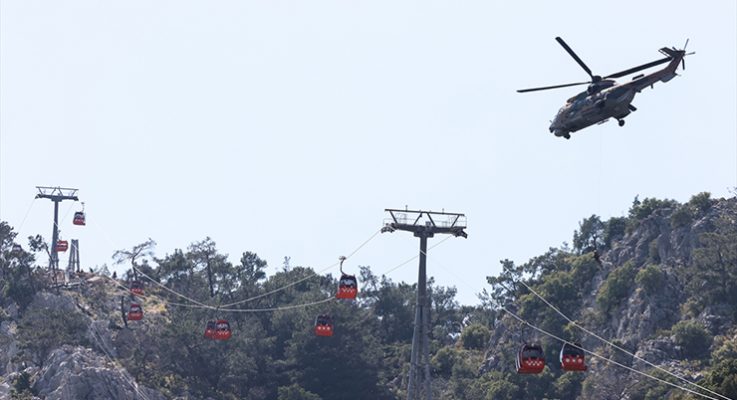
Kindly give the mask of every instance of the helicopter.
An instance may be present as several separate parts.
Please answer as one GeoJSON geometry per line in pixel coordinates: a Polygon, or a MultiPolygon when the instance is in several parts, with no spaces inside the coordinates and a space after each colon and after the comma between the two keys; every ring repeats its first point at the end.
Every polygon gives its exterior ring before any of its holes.
{"type": "Polygon", "coordinates": [[[523,93],[588,84],[587,90],[569,98],[551,122],[549,129],[555,136],[570,139],[570,133],[577,131],[595,124],[601,124],[612,118],[617,119],[619,126],[625,126],[624,118],[638,109],[631,104],[636,94],[649,86],[653,87],[657,81],[667,82],[674,78],[679,64],[685,69],[685,56],[695,53],[686,53],[685,49],[688,44],[688,39],[683,49],[663,47],[658,51],[666,57],[658,60],[602,77],[598,75],[594,75],[591,70],[568,45],[561,37],[554,38],[584,70],[590,77],[591,81],[517,90],[518,93],[523,93]],[[647,74],[635,75],[629,83],[618,83],[612,78],[620,78],[664,63],[668,63],[663,69],[647,74]]]}

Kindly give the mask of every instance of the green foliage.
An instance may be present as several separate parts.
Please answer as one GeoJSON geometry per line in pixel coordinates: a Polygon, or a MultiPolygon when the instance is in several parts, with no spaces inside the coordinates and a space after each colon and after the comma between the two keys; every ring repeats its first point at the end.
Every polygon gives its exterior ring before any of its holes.
{"type": "Polygon", "coordinates": [[[88,341],[84,338],[88,324],[81,313],[57,309],[44,309],[31,307],[20,321],[17,335],[21,349],[30,352],[38,366],[42,366],[50,351],[63,344],[78,345],[85,345],[88,341]]]}
{"type": "Polygon", "coordinates": [[[617,306],[628,296],[633,285],[632,284],[635,274],[635,268],[633,263],[629,262],[621,267],[612,271],[599,289],[596,299],[596,303],[601,309],[607,313],[613,308],[617,306]]]}
{"type": "Polygon", "coordinates": [[[607,248],[611,248],[611,246],[615,240],[619,240],[623,238],[625,234],[627,224],[626,222],[626,218],[622,217],[613,217],[608,220],[604,225],[603,234],[603,240],[604,244],[607,248]]]}
{"type": "Polygon", "coordinates": [[[471,324],[464,329],[461,335],[461,343],[465,349],[482,349],[487,346],[490,336],[490,332],[488,328],[480,324],[471,324]]]}
{"type": "Polygon", "coordinates": [[[656,238],[649,243],[648,248],[648,253],[649,259],[653,262],[657,263],[661,262],[660,256],[658,239],[656,238]]]}
{"type": "Polygon", "coordinates": [[[602,240],[604,231],[604,225],[599,217],[595,215],[592,215],[579,223],[579,229],[574,232],[573,241],[573,249],[579,254],[597,249],[603,244],[602,240]]]}
{"type": "Polygon", "coordinates": [[[435,355],[432,359],[432,363],[433,371],[441,375],[442,376],[449,377],[452,371],[453,366],[457,362],[459,355],[458,351],[454,348],[449,346],[447,346],[438,350],[435,355]]]}
{"type": "MultiPolygon", "coordinates": [[[[699,247],[692,252],[692,256],[688,271],[689,275],[688,293],[703,305],[710,304],[729,304],[735,311],[734,316],[737,317],[737,245],[737,230],[733,218],[722,216],[715,221],[713,230],[699,235],[699,247]]],[[[737,214],[737,209],[730,212],[737,214]]]]}
{"type": "Polygon", "coordinates": [[[16,400],[32,400],[34,393],[32,389],[31,381],[30,376],[27,372],[23,371],[19,375],[14,382],[11,391],[11,399],[16,400]]]}
{"type": "Polygon", "coordinates": [[[671,226],[674,228],[679,228],[689,226],[692,222],[694,218],[693,212],[691,207],[687,204],[680,206],[675,210],[671,216],[671,226]]]}
{"type": "Polygon", "coordinates": [[[562,374],[554,383],[556,396],[561,399],[573,399],[577,398],[581,391],[584,378],[583,374],[574,374],[568,373],[566,374],[562,374]]]}
{"type": "Polygon", "coordinates": [[[322,400],[321,397],[313,393],[307,391],[302,388],[296,384],[290,386],[278,387],[278,400],[322,400]]]}
{"type": "Polygon", "coordinates": [[[37,278],[32,271],[32,265],[34,261],[34,255],[23,250],[17,251],[12,248],[18,244],[13,241],[17,235],[9,225],[5,221],[0,221],[0,309],[4,304],[4,299],[10,299],[23,309],[32,301],[33,297],[41,285],[37,278]]]}
{"type": "Polygon", "coordinates": [[[665,275],[656,265],[648,265],[648,266],[638,271],[636,275],[635,280],[638,286],[642,287],[646,294],[652,295],[660,291],[665,281],[665,275]]]}
{"type": "Polygon", "coordinates": [[[730,398],[737,398],[737,359],[726,359],[717,363],[711,370],[705,378],[703,383],[712,390],[730,398]]]}
{"type": "Polygon", "coordinates": [[[712,338],[706,330],[700,323],[692,321],[680,321],[672,327],[671,331],[674,336],[676,345],[681,346],[684,356],[688,358],[701,358],[708,355],[708,351],[711,344],[712,338]]]}
{"type": "Polygon", "coordinates": [[[715,201],[716,200],[711,199],[711,194],[708,192],[702,192],[695,195],[691,198],[687,204],[699,215],[703,215],[705,213],[711,208],[715,201]]]}
{"type": "Polygon", "coordinates": [[[632,206],[629,211],[629,217],[639,221],[643,220],[651,215],[655,211],[659,209],[669,208],[673,208],[678,205],[678,202],[666,199],[662,200],[654,198],[645,198],[644,200],[640,201],[636,198],[632,206]]]}

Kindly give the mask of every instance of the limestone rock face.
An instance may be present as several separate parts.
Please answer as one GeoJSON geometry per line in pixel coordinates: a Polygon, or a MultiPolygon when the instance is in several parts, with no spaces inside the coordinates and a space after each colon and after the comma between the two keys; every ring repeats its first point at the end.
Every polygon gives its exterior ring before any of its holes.
{"type": "MultiPolygon", "coordinates": [[[[653,364],[693,381],[703,378],[703,371],[686,359],[684,349],[678,346],[670,330],[679,321],[692,320],[703,326],[712,337],[732,337],[737,329],[737,318],[734,309],[724,304],[708,304],[691,314],[684,310],[688,309],[690,277],[683,272],[695,259],[703,234],[712,232],[725,217],[731,221],[737,220],[737,198],[715,200],[710,208],[687,222],[674,220],[676,209],[666,208],[658,209],[628,229],[628,233],[601,252],[599,266],[591,281],[592,291],[587,290],[577,305],[569,308],[568,316],[586,328],[611,341],[653,364]],[[612,273],[626,268],[630,271],[616,304],[606,311],[597,308],[597,296],[612,273]],[[648,289],[637,283],[636,274],[644,269],[654,267],[661,274],[657,287],[648,289]]],[[[620,367],[589,356],[587,363],[596,374],[588,374],[584,379],[578,399],[618,399],[643,398],[632,392],[641,377],[620,367]]],[[[514,359],[519,343],[538,340],[543,337],[526,328],[505,312],[495,323],[481,372],[508,371],[514,367],[514,359]]],[[[641,371],[650,371],[654,367],[611,348],[601,341],[574,327],[540,302],[534,313],[528,311],[528,318],[544,322],[551,329],[561,326],[585,348],[641,371]]],[[[524,311],[518,302],[508,307],[514,312],[524,311]]],[[[528,291],[522,290],[520,296],[534,297],[528,291]]]]}
{"type": "Polygon", "coordinates": [[[157,392],[138,385],[128,372],[112,363],[104,356],[91,350],[80,347],[63,346],[50,354],[45,366],[39,373],[34,388],[39,397],[49,400],[100,399],[164,399],[165,397],[157,392]]]}

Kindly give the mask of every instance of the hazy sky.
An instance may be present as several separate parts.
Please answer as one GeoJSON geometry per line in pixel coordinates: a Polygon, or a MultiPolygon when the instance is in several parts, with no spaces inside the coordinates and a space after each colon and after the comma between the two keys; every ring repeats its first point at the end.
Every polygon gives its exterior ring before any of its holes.
{"type": "MultiPolygon", "coordinates": [[[[79,205],[62,204],[62,238],[79,238],[83,268],[110,262],[113,251],[154,238],[159,257],[209,236],[237,263],[242,251],[254,251],[267,260],[272,274],[289,255],[293,264],[322,268],[348,253],[380,228],[387,208],[441,209],[468,214],[468,239],[451,238],[430,252],[428,271],[442,285],[457,285],[460,301],[471,304],[504,257],[520,263],[570,239],[580,219],[595,213],[606,218],[625,214],[635,196],[686,200],[702,190],[721,198],[737,185],[737,4],[734,0],[649,2],[453,1],[49,1],[1,0],[0,5],[0,218],[19,228],[21,237],[39,233],[50,238],[53,209],[50,200],[33,200],[36,185],[75,187],[86,204],[88,227],[74,227],[70,218],[79,205]],[[688,64],[681,77],[638,94],[633,103],[638,109],[621,129],[614,121],[575,133],[570,141],[552,136],[546,128],[556,112],[578,87],[519,95],[515,89],[586,80],[587,76],[553,39],[561,35],[596,74],[604,75],[663,57],[656,51],[663,46],[681,46],[690,37],[688,64]]],[[[345,264],[350,271],[369,264],[378,275],[417,253],[418,240],[404,231],[378,236],[345,264]]],[[[416,281],[415,261],[389,275],[394,280],[416,281]]]]}

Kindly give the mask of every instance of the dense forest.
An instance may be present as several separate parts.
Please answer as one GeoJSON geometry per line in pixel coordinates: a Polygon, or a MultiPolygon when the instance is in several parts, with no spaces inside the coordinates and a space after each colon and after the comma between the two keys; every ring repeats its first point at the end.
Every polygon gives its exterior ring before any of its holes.
{"type": "MultiPolygon", "coordinates": [[[[158,257],[153,239],[115,253],[112,259],[130,269],[124,276],[111,278],[105,266],[76,275],[71,284],[55,289],[45,267],[46,245],[40,236],[33,237],[19,250],[20,239],[6,222],[0,224],[0,394],[14,399],[119,398],[166,399],[392,399],[405,397],[415,299],[415,285],[395,281],[365,265],[359,268],[360,293],[357,301],[333,301],[338,277],[318,273],[309,266],[292,266],[287,257],[278,273],[266,276],[266,262],[250,251],[243,252],[238,263],[231,262],[209,237],[158,257]],[[234,335],[228,341],[213,341],[202,338],[207,320],[228,318],[234,335]],[[336,328],[333,337],[317,337],[312,330],[317,314],[331,314],[336,328]],[[132,302],[140,302],[145,313],[142,321],[125,321],[122,317],[132,302]],[[145,283],[145,295],[133,298],[126,288],[135,277],[145,283]],[[212,309],[197,307],[197,303],[223,306],[212,309]]],[[[697,395],[663,383],[668,382],[707,394],[586,334],[578,326],[586,327],[635,355],[726,397],[737,398],[737,199],[713,199],[705,192],[682,204],[671,200],[635,199],[627,215],[603,220],[595,215],[581,220],[570,241],[520,265],[504,259],[500,275],[491,276],[477,306],[461,306],[455,299],[456,289],[430,282],[431,310],[433,397],[439,399],[663,399],[692,399],[697,395]],[[563,372],[557,360],[561,344],[543,331],[572,342],[603,357],[662,379],[658,381],[628,371],[600,358],[587,357],[587,373],[563,372]],[[541,342],[548,365],[540,375],[518,375],[514,368],[516,352],[522,343],[541,342]]]]}

